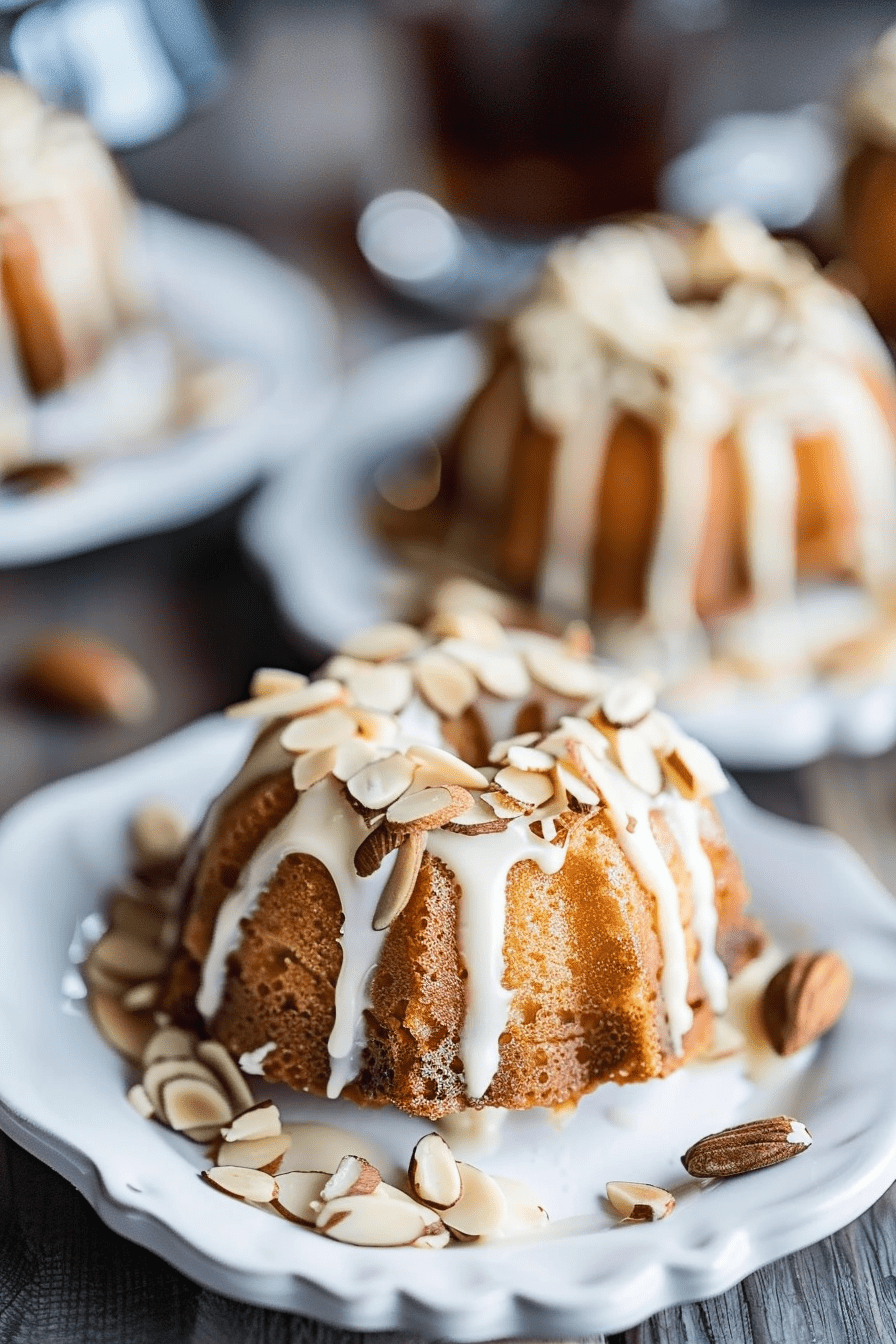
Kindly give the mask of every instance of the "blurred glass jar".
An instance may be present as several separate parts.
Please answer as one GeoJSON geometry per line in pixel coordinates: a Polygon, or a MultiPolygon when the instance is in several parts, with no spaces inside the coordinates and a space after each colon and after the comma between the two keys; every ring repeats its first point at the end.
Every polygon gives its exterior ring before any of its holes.
{"type": "Polygon", "coordinates": [[[697,53],[704,54],[707,36],[721,27],[726,17],[724,0],[384,0],[385,11],[407,37],[420,69],[436,194],[448,209],[503,230],[550,233],[619,211],[649,209],[657,204],[657,178],[669,154],[667,116],[674,87],[697,53]]]}

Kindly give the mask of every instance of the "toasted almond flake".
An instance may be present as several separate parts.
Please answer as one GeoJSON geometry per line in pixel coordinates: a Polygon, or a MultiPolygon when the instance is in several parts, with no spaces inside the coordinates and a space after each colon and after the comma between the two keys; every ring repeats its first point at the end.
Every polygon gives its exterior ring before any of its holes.
{"type": "Polygon", "coordinates": [[[641,722],[654,709],[656,700],[654,689],[647,681],[636,678],[627,678],[615,682],[604,694],[601,703],[602,712],[609,723],[615,727],[632,727],[641,722]]]}
{"type": "Polygon", "coordinates": [[[482,1236],[499,1230],[506,1214],[506,1197],[497,1182],[480,1170],[464,1162],[457,1163],[462,1185],[462,1193],[459,1200],[443,1214],[443,1220],[450,1229],[469,1236],[482,1236]]]}
{"type": "Polygon", "coordinates": [[[250,696],[254,698],[265,697],[285,693],[291,693],[308,684],[308,678],[302,674],[282,669],[270,668],[259,668],[254,674],[250,683],[250,696]]]}
{"type": "Polygon", "coordinates": [[[353,1155],[344,1155],[335,1171],[327,1180],[320,1193],[321,1202],[326,1203],[338,1198],[360,1195],[370,1195],[381,1185],[381,1177],[378,1169],[364,1158],[353,1155]]]}
{"type": "Polygon", "coordinates": [[[379,869],[385,857],[400,845],[404,833],[399,829],[380,823],[361,843],[355,853],[354,860],[355,870],[360,877],[369,877],[379,869]]]}
{"type": "Polygon", "coordinates": [[[96,959],[91,952],[86,959],[78,968],[86,984],[90,989],[117,999],[123,999],[124,995],[133,982],[120,976],[116,976],[106,970],[96,959]]]}
{"type": "Polygon", "coordinates": [[[278,1183],[269,1173],[245,1167],[225,1165],[214,1167],[200,1173],[202,1178],[217,1189],[233,1197],[255,1204],[271,1203],[279,1193],[278,1183]]]}
{"type": "Polygon", "coordinates": [[[341,654],[337,654],[327,661],[320,671],[323,676],[345,682],[347,678],[360,669],[372,666],[370,662],[341,654]]]}
{"type": "Polygon", "coordinates": [[[558,763],[554,772],[559,786],[563,788],[567,794],[578,802],[587,806],[599,806],[601,801],[600,796],[583,782],[573,771],[562,764],[558,763]]]}
{"type": "Polygon", "coordinates": [[[676,744],[683,736],[682,732],[670,717],[655,709],[639,725],[639,730],[655,751],[662,756],[673,750],[676,744]]]}
{"type": "Polygon", "coordinates": [[[410,656],[423,646],[424,638],[418,629],[404,623],[384,622],[357,632],[343,642],[340,652],[351,657],[373,662],[379,662],[410,656]]]}
{"type": "Polygon", "coordinates": [[[277,1169],[290,1145],[290,1136],[287,1132],[262,1138],[222,1142],[218,1145],[215,1161],[267,1171],[273,1174],[277,1169]]]}
{"type": "Polygon", "coordinates": [[[506,829],[509,824],[509,819],[498,817],[490,805],[477,797],[470,809],[456,817],[445,825],[445,829],[456,833],[472,835],[498,833],[506,829]]]}
{"type": "Polygon", "coordinates": [[[221,1137],[228,1143],[275,1136],[282,1132],[279,1108],[271,1100],[265,1100],[249,1108],[237,1116],[225,1127],[221,1130],[221,1137]]]}
{"type": "Polygon", "coordinates": [[[409,1180],[412,1191],[419,1201],[434,1209],[445,1210],[457,1204],[461,1197],[463,1188],[458,1165],[448,1144],[438,1133],[433,1132],[420,1139],[414,1148],[409,1167],[409,1180]]]}
{"type": "Polygon", "coordinates": [[[127,1094],[127,1099],[132,1106],[143,1118],[148,1119],[154,1115],[154,1108],[142,1084],[132,1085],[127,1094]]]}
{"type": "MultiPolygon", "coordinates": [[[[167,1121],[163,1102],[162,1089],[169,1082],[177,1078],[187,1078],[206,1083],[217,1089],[224,1100],[224,1093],[215,1076],[201,1061],[194,1059],[157,1059],[144,1070],[142,1082],[150,1101],[157,1114],[167,1121]]],[[[212,1120],[197,1120],[195,1124],[212,1123],[212,1120]]],[[[230,1118],[231,1111],[228,1102],[228,1113],[226,1120],[230,1118]]]]}
{"type": "Polygon", "coordinates": [[[443,1227],[441,1231],[437,1233],[429,1233],[417,1238],[411,1245],[416,1248],[435,1249],[443,1249],[451,1242],[451,1235],[448,1229],[443,1227]]]}
{"type": "Polygon", "coordinates": [[[184,818],[172,805],[162,801],[149,801],[139,808],[131,822],[130,835],[139,862],[146,863],[181,859],[191,830],[184,818]]]}
{"type": "Polygon", "coordinates": [[[564,650],[573,658],[586,658],[592,655],[594,648],[594,639],[591,629],[587,623],[579,618],[568,623],[562,637],[562,643],[564,650]]]}
{"type": "Polygon", "coordinates": [[[319,750],[309,751],[296,758],[292,771],[293,783],[298,793],[305,791],[333,772],[337,758],[337,747],[330,746],[319,750]]]}
{"type": "Polygon", "coordinates": [[[342,684],[332,679],[323,679],[297,687],[293,690],[249,700],[230,707],[226,710],[227,716],[235,718],[273,718],[299,716],[320,711],[329,707],[345,703],[348,698],[348,692],[342,684]]]}
{"type": "Polygon", "coordinates": [[[272,1202],[273,1208],[282,1216],[288,1220],[306,1226],[315,1226],[318,1210],[313,1209],[312,1204],[320,1204],[321,1192],[328,1179],[328,1172],[289,1171],[277,1173],[278,1192],[272,1202]]]}
{"type": "Polygon", "coordinates": [[[746,1039],[742,1033],[730,1023],[723,1018],[716,1017],[714,1021],[713,1037],[708,1046],[700,1053],[699,1061],[709,1063],[734,1056],[744,1050],[746,1043],[746,1039]]]}
{"type": "MultiPolygon", "coordinates": [[[[224,1125],[230,1118],[231,1112],[229,1103],[215,1083],[196,1078],[180,1076],[171,1079],[161,1086],[161,1111],[170,1127],[176,1131],[183,1131],[198,1126],[224,1125]]],[[[148,1095],[152,1095],[147,1086],[148,1095]]]]}
{"type": "Polygon", "coordinates": [[[481,795],[483,801],[488,804],[498,819],[512,820],[520,816],[527,815],[532,809],[531,805],[523,804],[501,789],[494,789],[481,795]]]}
{"type": "Polygon", "coordinates": [[[338,780],[345,782],[370,763],[384,758],[388,752],[378,747],[371,741],[359,736],[343,743],[333,750],[335,760],[331,771],[338,780]]]}
{"type": "Polygon", "coordinates": [[[558,641],[539,641],[526,648],[525,655],[529,672],[538,683],[550,691],[570,699],[584,699],[602,694],[608,683],[608,674],[593,663],[568,655],[558,641]]]}
{"type": "Polygon", "coordinates": [[[620,1181],[611,1181],[606,1184],[607,1198],[615,1210],[625,1219],[631,1221],[657,1221],[666,1217],[672,1212],[675,1206],[675,1201],[671,1193],[661,1188],[649,1184],[620,1181]]]}
{"type": "Polygon", "coordinates": [[[357,706],[349,706],[348,711],[356,722],[359,738],[381,747],[388,747],[398,735],[398,723],[393,716],[357,706]]]}
{"type": "Polygon", "coordinates": [[[139,1062],[143,1050],[154,1029],[154,1022],[149,1014],[128,1012],[116,998],[100,991],[92,991],[89,1001],[91,1012],[100,1031],[110,1045],[132,1061],[139,1062]]]}
{"type": "Polygon", "coordinates": [[[648,795],[655,796],[663,789],[663,772],[650,745],[637,729],[622,728],[616,733],[614,745],[615,752],[621,768],[630,781],[648,795]]]}
{"type": "Polygon", "coordinates": [[[551,754],[531,746],[519,745],[511,745],[507,752],[507,762],[509,766],[522,771],[529,771],[542,772],[552,770],[554,763],[554,758],[551,754]]]}
{"type": "Polygon", "coordinates": [[[143,1053],[142,1062],[144,1069],[158,1060],[179,1059],[193,1059],[196,1045],[196,1035],[178,1027],[166,1026],[152,1034],[143,1053]]]}
{"type": "Polygon", "coordinates": [[[408,1201],[389,1198],[379,1199],[361,1195],[344,1197],[327,1202],[319,1214],[316,1223],[317,1229],[334,1240],[362,1246],[394,1246],[411,1245],[423,1236],[433,1236],[441,1232],[443,1225],[440,1219],[428,1209],[408,1201]]]}
{"type": "Polygon", "coordinates": [[[389,927],[405,908],[413,892],[419,872],[425,847],[425,832],[416,828],[406,835],[398,849],[394,865],[378,902],[372,922],[374,930],[381,931],[389,927]]]}
{"type": "Polygon", "coordinates": [[[351,796],[368,809],[377,812],[387,809],[407,791],[414,778],[415,764],[401,753],[395,753],[383,760],[369,763],[361,769],[347,781],[346,787],[351,796]]]}
{"type": "MultiPolygon", "coordinates": [[[[527,769],[520,769],[511,765],[499,771],[494,782],[497,788],[527,807],[537,807],[547,802],[553,796],[554,786],[552,779],[547,775],[527,769]]],[[[554,764],[552,758],[547,757],[550,766],[554,764]]]]}
{"type": "Polygon", "coordinates": [[[114,975],[130,980],[142,981],[160,976],[166,968],[167,957],[163,950],[152,944],[120,931],[112,929],[101,937],[92,950],[92,958],[107,971],[114,975]]]}
{"type": "Polygon", "coordinates": [[[529,695],[531,687],[530,679],[522,660],[514,650],[487,648],[461,639],[447,639],[441,646],[442,652],[449,655],[473,672],[483,689],[500,698],[509,699],[523,699],[529,695]]]}
{"type": "Polygon", "coordinates": [[[678,740],[673,751],[663,757],[662,766],[668,778],[684,797],[691,800],[723,792],[728,786],[724,773],[715,757],[701,744],[682,735],[678,740]]]}
{"type": "Polygon", "coordinates": [[[507,763],[509,750],[515,746],[530,747],[539,741],[540,733],[533,731],[518,734],[512,738],[495,741],[489,751],[488,756],[489,762],[496,765],[503,765],[507,763]]]}
{"type": "Polygon", "coordinates": [[[560,720],[560,727],[558,731],[568,740],[571,738],[587,747],[597,759],[603,759],[609,751],[609,739],[602,733],[588,720],[582,717],[564,716],[560,720]]]}
{"type": "Polygon", "coordinates": [[[280,743],[288,752],[301,753],[308,751],[318,751],[344,743],[355,736],[357,726],[352,716],[339,706],[311,714],[307,714],[291,721],[280,735],[280,743]]]}
{"type": "Polygon", "coordinates": [[[450,785],[425,788],[416,792],[408,793],[391,805],[386,812],[386,819],[391,825],[414,827],[422,829],[437,829],[469,808],[473,801],[472,795],[461,786],[450,785]]]}
{"type": "Polygon", "coordinates": [[[231,1103],[234,1114],[242,1112],[254,1104],[254,1099],[246,1081],[227,1049],[218,1041],[200,1041],[195,1048],[196,1056],[211,1069],[223,1087],[231,1103]]]}
{"type": "Polygon", "coordinates": [[[476,679],[468,668],[438,649],[432,649],[421,654],[414,667],[414,677],[417,688],[424,699],[436,712],[449,719],[457,718],[475,701],[478,691],[476,679]]]}
{"type": "Polygon", "coordinates": [[[162,986],[156,981],[145,981],[131,987],[122,995],[122,1006],[132,1012],[151,1010],[158,1001],[162,986]]]}
{"type": "Polygon", "coordinates": [[[489,780],[483,772],[468,764],[447,750],[423,744],[416,744],[408,748],[406,756],[418,766],[414,779],[415,789],[422,787],[455,785],[471,790],[487,788],[489,780]]]}
{"type": "Polygon", "coordinates": [[[599,761],[585,743],[572,739],[568,742],[568,758],[563,764],[600,797],[601,792],[597,779],[600,773],[599,761]]]}
{"type": "Polygon", "coordinates": [[[346,678],[346,684],[355,701],[362,707],[377,712],[392,714],[400,712],[409,701],[413,692],[413,684],[411,670],[407,665],[399,663],[382,663],[363,666],[346,678]]]}
{"type": "Polygon", "coordinates": [[[467,609],[436,612],[428,624],[428,628],[432,634],[442,638],[456,638],[489,647],[500,647],[507,643],[507,636],[503,626],[493,615],[486,611],[467,609]]]}

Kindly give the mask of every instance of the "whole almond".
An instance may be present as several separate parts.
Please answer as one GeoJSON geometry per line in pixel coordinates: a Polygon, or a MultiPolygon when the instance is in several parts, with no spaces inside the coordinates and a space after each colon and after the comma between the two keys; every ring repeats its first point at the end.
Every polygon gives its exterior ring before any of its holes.
{"type": "Polygon", "coordinates": [[[129,655],[103,640],[82,632],[72,631],[47,636],[32,647],[21,663],[18,677],[20,688],[29,696],[53,707],[77,714],[109,718],[125,722],[136,722],[146,718],[155,706],[155,693],[145,673],[129,655]]]}
{"type": "Polygon", "coordinates": [[[40,460],[21,463],[7,468],[0,477],[0,485],[11,493],[22,495],[47,492],[71,486],[76,478],[74,470],[68,463],[61,461],[40,460]]]}
{"type": "Polygon", "coordinates": [[[740,1125],[706,1136],[690,1147],[682,1157],[682,1163],[689,1174],[696,1177],[731,1177],[778,1164],[803,1152],[812,1144],[812,1137],[804,1125],[791,1117],[777,1116],[740,1125]]]}
{"type": "Polygon", "coordinates": [[[773,1048],[782,1056],[792,1055],[831,1029],[841,1015],[850,994],[852,979],[849,969],[839,956],[832,952],[798,954],[785,964],[768,983],[762,999],[762,1017],[766,1033],[773,1048]]]}

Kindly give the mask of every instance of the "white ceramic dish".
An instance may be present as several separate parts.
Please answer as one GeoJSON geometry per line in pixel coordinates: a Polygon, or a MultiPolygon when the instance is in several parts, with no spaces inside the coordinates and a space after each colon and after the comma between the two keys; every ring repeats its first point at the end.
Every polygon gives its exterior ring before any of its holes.
{"type": "MultiPolygon", "coordinates": [[[[0,1122],[11,1136],[73,1181],[109,1225],[226,1295],[308,1314],[355,1330],[405,1329],[433,1339],[575,1336],[622,1329],[670,1304],[721,1292],[762,1264],[823,1237],[862,1213],[896,1176],[896,904],[842,841],[763,815],[736,793],[722,798],[729,833],[744,862],[757,907],[782,949],[828,946],[839,948],[855,970],[855,987],[845,1015],[823,1044],[751,1083],[736,1061],[686,1071],[644,1088],[599,1088],[561,1133],[536,1112],[510,1118],[503,1147],[480,1165],[528,1179],[553,1216],[549,1237],[437,1252],[359,1249],[335,1243],[221,1196],[195,1177],[203,1158],[198,1148],[138,1116],[124,1099],[130,1071],[97,1034],[85,1010],[71,956],[97,928],[103,893],[124,871],[126,825],[133,808],[148,796],[166,797],[194,817],[231,772],[245,744],[244,726],[213,718],[118,763],[50,787],[16,807],[0,825],[0,1122]],[[791,1163],[738,1180],[700,1187],[684,1179],[678,1156],[697,1137],[728,1122],[783,1112],[804,1119],[814,1134],[814,1147],[791,1163]],[[607,1178],[669,1182],[678,1193],[678,1208],[659,1225],[619,1226],[598,1197],[607,1178]]],[[[275,1095],[290,1118],[322,1119],[378,1137],[398,1160],[429,1125],[389,1111],[369,1111],[285,1093],[261,1082],[262,1095],[275,1095]]]]}
{"type": "MultiPolygon", "coordinates": [[[[364,516],[377,468],[393,456],[438,436],[448,426],[482,376],[482,354],[473,339],[463,334],[409,341],[376,356],[347,382],[336,415],[302,465],[284,472],[262,490],[244,515],[242,534],[245,544],[268,575],[283,613],[294,628],[326,645],[336,645],[352,630],[385,618],[404,616],[418,607],[422,581],[372,538],[364,516]]],[[[783,768],[800,766],[836,750],[855,755],[876,755],[896,744],[896,682],[861,687],[831,682],[763,689],[744,686],[700,705],[674,706],[675,714],[728,765],[734,768],[783,768]]]]}
{"type": "MultiPolygon", "coordinates": [[[[182,524],[215,509],[247,488],[263,473],[301,447],[321,426],[335,401],[335,319],[327,301],[311,281],[272,258],[253,243],[221,228],[188,219],[154,206],[142,206],[141,219],[149,278],[165,319],[200,355],[242,361],[255,386],[244,408],[229,423],[161,437],[89,465],[71,488],[45,494],[0,498],[0,566],[26,565],[93,548],[128,537],[182,524]]],[[[64,393],[57,403],[40,408],[38,429],[53,434],[50,417],[66,413],[64,393]]]]}

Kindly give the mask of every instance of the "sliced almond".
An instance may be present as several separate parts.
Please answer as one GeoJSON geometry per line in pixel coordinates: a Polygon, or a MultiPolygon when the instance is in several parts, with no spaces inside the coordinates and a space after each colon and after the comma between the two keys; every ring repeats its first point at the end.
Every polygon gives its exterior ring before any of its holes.
{"type": "Polygon", "coordinates": [[[111,928],[121,933],[127,934],[141,942],[151,944],[159,944],[167,918],[166,912],[158,907],[122,893],[117,893],[112,898],[109,908],[109,916],[111,928]]]}
{"type": "Polygon", "coordinates": [[[646,739],[637,729],[621,728],[616,734],[614,746],[619,765],[629,780],[637,787],[650,796],[655,796],[661,792],[663,785],[663,772],[652,749],[646,739]]]}
{"type": "Polygon", "coordinates": [[[408,748],[406,756],[418,766],[414,778],[415,789],[432,786],[446,786],[455,785],[471,790],[487,788],[489,781],[483,773],[450,752],[441,748],[422,744],[416,744],[408,748]]]}
{"type": "Polygon", "coordinates": [[[316,713],[332,706],[343,704],[348,700],[348,692],[341,683],[332,679],[323,679],[298,686],[294,690],[284,691],[278,694],[255,698],[229,707],[225,712],[231,718],[272,718],[300,716],[310,713],[316,713]]]}
{"type": "Polygon", "coordinates": [[[667,754],[674,749],[677,743],[683,736],[677,725],[664,713],[654,709],[638,726],[642,734],[657,753],[662,756],[667,754]]]}
{"type": "Polygon", "coordinates": [[[216,1084],[201,1079],[188,1077],[176,1077],[161,1085],[161,1111],[170,1127],[176,1131],[182,1131],[201,1126],[209,1126],[227,1123],[232,1115],[230,1105],[216,1084]]]}
{"type": "Polygon", "coordinates": [[[278,1183],[271,1174],[245,1167],[225,1165],[214,1167],[200,1173],[203,1179],[215,1188],[235,1198],[255,1204],[271,1203],[278,1195],[279,1191],[278,1183]]]}
{"type": "Polygon", "coordinates": [[[462,1234],[475,1237],[487,1235],[498,1230],[504,1220],[507,1208],[505,1195],[496,1181],[480,1170],[464,1162],[457,1162],[463,1191],[458,1201],[444,1213],[443,1220],[449,1228],[462,1234]]]}
{"type": "Polygon", "coordinates": [[[368,877],[378,870],[387,854],[391,853],[401,842],[403,833],[400,829],[379,824],[364,840],[355,852],[354,864],[357,874],[362,877],[368,877]]]}
{"type": "Polygon", "coordinates": [[[274,1209],[282,1216],[290,1221],[311,1227],[315,1226],[319,1210],[313,1208],[312,1204],[320,1204],[322,1190],[328,1179],[328,1173],[318,1172],[289,1171],[277,1173],[278,1191],[272,1202],[274,1209]]]}
{"type": "Polygon", "coordinates": [[[532,746],[539,741],[540,735],[538,731],[531,731],[518,734],[508,739],[495,741],[489,751],[488,756],[489,762],[496,765],[503,765],[507,763],[509,749],[514,746],[532,746]]]}
{"type": "Polygon", "coordinates": [[[286,1154],[283,1165],[285,1170],[320,1171],[330,1175],[336,1170],[342,1157],[348,1152],[364,1157],[382,1173],[397,1176],[397,1171],[393,1172],[393,1164],[387,1152],[369,1138],[331,1124],[284,1122],[284,1131],[291,1137],[291,1145],[286,1154]]]}
{"type": "Polygon", "coordinates": [[[356,721],[359,738],[382,747],[390,745],[398,735],[398,724],[394,716],[353,705],[348,707],[348,711],[356,721]]]}
{"type": "Polygon", "coordinates": [[[360,736],[356,736],[333,749],[335,759],[332,769],[335,778],[344,783],[367,765],[375,761],[383,759],[387,753],[380,748],[372,741],[360,736]]]}
{"type": "Polygon", "coordinates": [[[456,638],[489,647],[499,647],[506,644],[507,638],[504,628],[494,616],[486,611],[468,609],[466,610],[449,610],[437,612],[429,621],[428,628],[432,634],[444,638],[456,638]]]}
{"type": "Polygon", "coordinates": [[[142,1084],[132,1085],[127,1094],[127,1099],[134,1109],[144,1118],[151,1118],[155,1113],[153,1106],[142,1084]]]}
{"type": "Polygon", "coordinates": [[[133,982],[123,977],[115,975],[105,969],[94,956],[91,952],[84,962],[80,964],[79,969],[85,982],[91,989],[117,999],[123,999],[124,995],[133,982]]]}
{"type": "Polygon", "coordinates": [[[656,698],[654,690],[647,681],[635,678],[626,678],[616,682],[607,689],[602,698],[601,709],[608,722],[615,727],[632,727],[642,721],[655,708],[656,698]]]}
{"type": "Polygon", "coordinates": [[[647,1184],[618,1181],[611,1181],[606,1184],[607,1198],[615,1210],[626,1220],[639,1222],[660,1220],[668,1216],[675,1208],[675,1200],[671,1193],[659,1187],[647,1184]]]}
{"type": "Polygon", "coordinates": [[[587,658],[593,654],[594,646],[594,638],[590,627],[584,620],[577,619],[570,622],[564,631],[562,638],[562,646],[569,655],[575,658],[587,658]]]}
{"type": "Polygon", "coordinates": [[[456,833],[472,835],[498,833],[507,829],[510,819],[498,817],[489,804],[477,798],[466,812],[460,814],[445,825],[445,829],[456,833]]]}
{"type": "Polygon", "coordinates": [[[413,1245],[420,1237],[437,1235],[442,1229],[442,1221],[428,1209],[407,1201],[389,1198],[379,1199],[361,1195],[344,1197],[327,1202],[319,1214],[316,1223],[317,1228],[327,1236],[338,1241],[361,1246],[392,1246],[413,1245]]]}
{"type": "Polygon", "coordinates": [[[225,1142],[232,1142],[276,1136],[282,1133],[279,1108],[269,1099],[256,1104],[233,1118],[229,1125],[221,1129],[221,1136],[225,1142]]]}
{"type": "Polygon", "coordinates": [[[130,987],[122,996],[122,1006],[130,1011],[135,1012],[147,1011],[153,1009],[158,1001],[161,993],[161,984],[156,981],[146,981],[130,987]]]}
{"type": "Polygon", "coordinates": [[[488,805],[494,812],[497,818],[510,821],[520,816],[524,816],[533,810],[531,805],[522,803],[501,789],[493,789],[481,795],[482,801],[488,805]]]}
{"type": "Polygon", "coordinates": [[[587,807],[595,807],[600,805],[601,799],[599,795],[582,780],[578,777],[574,770],[569,768],[558,762],[554,772],[558,785],[572,798],[577,802],[587,807]]]}
{"type": "Polygon", "coordinates": [[[378,1169],[364,1158],[353,1155],[345,1155],[341,1160],[336,1170],[321,1189],[320,1200],[325,1203],[341,1197],[372,1194],[382,1182],[378,1169]]]}
{"type": "Polygon", "coordinates": [[[517,653],[511,649],[489,648],[459,639],[447,639],[441,647],[443,653],[448,654],[470,670],[476,677],[483,689],[500,698],[507,699],[524,699],[530,694],[531,684],[525,665],[517,653]]]}
{"type": "Polygon", "coordinates": [[[193,1059],[196,1046],[195,1034],[174,1026],[167,1026],[153,1033],[143,1053],[142,1064],[145,1069],[157,1060],[166,1059],[193,1059]]]}
{"type": "Polygon", "coordinates": [[[136,813],[131,822],[130,834],[139,862],[146,863],[180,859],[191,831],[183,817],[173,806],[161,801],[146,802],[136,813]]]}
{"type": "Polygon", "coordinates": [[[166,968],[167,956],[160,948],[126,933],[113,929],[102,936],[92,950],[92,957],[106,970],[113,974],[129,980],[145,980],[160,976],[166,968]]]}
{"type": "Polygon", "coordinates": [[[608,674],[592,662],[570,656],[558,641],[539,641],[526,649],[525,655],[528,668],[534,679],[549,691],[569,699],[584,699],[603,694],[608,684],[608,674]]]}
{"type": "MultiPolygon", "coordinates": [[[[560,726],[557,733],[567,740],[572,739],[587,747],[598,760],[606,757],[610,746],[608,738],[586,718],[571,716],[563,716],[560,720],[560,726]]],[[[546,744],[542,743],[542,749],[547,750],[546,744]]]]}
{"type": "Polygon", "coordinates": [[[288,1133],[256,1139],[221,1142],[217,1149],[216,1160],[236,1165],[250,1167],[275,1173],[290,1144],[290,1137],[288,1133]]]}
{"type": "Polygon", "coordinates": [[[414,667],[414,678],[418,689],[423,698],[434,710],[445,718],[454,719],[464,712],[476,699],[478,690],[476,678],[468,668],[438,649],[432,649],[421,654],[414,667]]]}
{"type": "Polygon", "coordinates": [[[380,662],[409,656],[421,648],[425,641],[420,631],[404,623],[385,622],[355,633],[343,642],[340,652],[351,657],[372,662],[380,662]]]}
{"type": "Polygon", "coordinates": [[[268,668],[260,668],[254,674],[250,683],[250,696],[256,698],[294,692],[308,684],[308,678],[302,674],[282,669],[268,668]]]}
{"type": "Polygon", "coordinates": [[[386,812],[386,819],[392,825],[425,829],[437,829],[469,808],[473,801],[472,795],[459,785],[428,787],[413,793],[408,793],[391,805],[386,812]]]}
{"type": "Polygon", "coordinates": [[[458,1165],[448,1144],[438,1133],[433,1132],[420,1139],[414,1148],[409,1167],[409,1182],[414,1195],[423,1203],[433,1208],[445,1210],[455,1206],[461,1198],[463,1187],[458,1165]]]}
{"type": "Polygon", "coordinates": [[[554,757],[549,753],[531,746],[514,744],[509,747],[507,753],[507,766],[526,772],[539,772],[550,771],[554,764],[554,757]]]}
{"type": "Polygon", "coordinates": [[[292,774],[294,786],[298,792],[304,792],[333,772],[336,764],[338,747],[330,746],[319,750],[309,751],[298,757],[293,764],[292,774]]]}
{"type": "MultiPolygon", "coordinates": [[[[537,807],[547,802],[554,794],[554,784],[550,776],[530,769],[522,769],[511,765],[500,770],[495,777],[495,786],[516,801],[527,807],[537,807]]],[[[546,757],[550,768],[554,763],[552,758],[546,757]]]]}
{"type": "Polygon", "coordinates": [[[711,796],[727,789],[728,784],[720,765],[711,752],[701,744],[682,735],[678,740],[673,751],[663,757],[662,766],[668,778],[685,798],[692,799],[711,796]]]}
{"type": "Polygon", "coordinates": [[[443,1227],[441,1231],[436,1233],[428,1233],[416,1239],[412,1244],[415,1248],[436,1249],[442,1249],[451,1243],[451,1235],[448,1229],[443,1227]]]}
{"type": "MultiPolygon", "coordinates": [[[[167,1121],[162,1092],[165,1085],[174,1079],[185,1078],[209,1084],[217,1090],[223,1100],[225,1095],[211,1071],[201,1061],[194,1059],[157,1059],[144,1070],[142,1082],[150,1101],[157,1114],[167,1121]]],[[[194,1125],[211,1124],[212,1120],[197,1120],[194,1125]]],[[[225,1119],[229,1120],[232,1112],[228,1101],[227,1106],[228,1113],[225,1119]]]]}
{"type": "Polygon", "coordinates": [[[318,751],[337,746],[354,737],[356,733],[356,722],[345,709],[337,706],[293,719],[280,734],[280,742],[284,749],[297,754],[309,751],[318,751]]]}
{"type": "Polygon", "coordinates": [[[244,1111],[254,1105],[254,1099],[246,1081],[227,1049],[218,1041],[200,1041],[195,1048],[196,1056],[211,1069],[223,1087],[231,1102],[234,1114],[244,1111]]]}
{"type": "Polygon", "coordinates": [[[411,670],[406,664],[386,662],[379,664],[363,664],[346,679],[346,684],[355,701],[361,706],[373,711],[391,714],[400,712],[410,700],[413,690],[411,670]]]}
{"type": "Polygon", "coordinates": [[[377,812],[387,809],[408,790],[414,778],[415,764],[404,755],[396,752],[380,761],[372,762],[361,769],[347,781],[346,787],[350,795],[368,809],[377,812]]]}
{"type": "Polygon", "coordinates": [[[155,1022],[149,1013],[129,1012],[115,997],[95,990],[90,996],[90,1009],[100,1031],[110,1045],[134,1062],[138,1064],[147,1042],[155,1031],[155,1022]]]}
{"type": "Polygon", "coordinates": [[[405,908],[413,892],[419,872],[425,847],[425,834],[422,830],[416,829],[409,832],[399,846],[394,865],[378,902],[372,923],[374,930],[381,931],[389,927],[405,908]]]}

